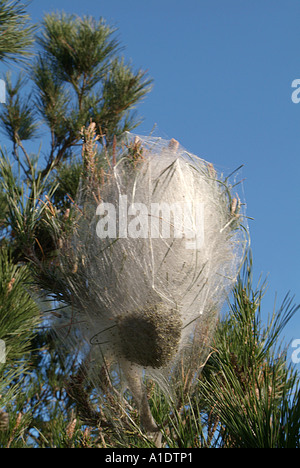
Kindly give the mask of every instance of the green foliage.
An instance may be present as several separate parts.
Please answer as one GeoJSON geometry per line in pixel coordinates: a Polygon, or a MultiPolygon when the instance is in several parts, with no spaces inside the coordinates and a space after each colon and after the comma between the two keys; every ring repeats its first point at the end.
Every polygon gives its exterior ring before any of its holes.
{"type": "Polygon", "coordinates": [[[2,126],[6,134],[13,143],[15,145],[17,145],[19,140],[29,140],[36,137],[37,123],[34,123],[34,118],[35,114],[33,105],[29,97],[21,99],[21,94],[26,81],[22,75],[19,75],[17,82],[13,86],[11,79],[11,73],[7,72],[6,77],[7,103],[2,114],[2,126]]]}
{"type": "MultiPolygon", "coordinates": [[[[45,187],[47,183],[47,178],[42,178],[40,172],[37,176],[37,162],[34,166],[29,160],[30,165],[29,170],[30,181],[23,182],[16,177],[9,160],[1,150],[0,169],[0,173],[2,192],[2,196],[6,203],[6,218],[3,223],[3,227],[11,237],[11,245],[14,250],[14,254],[15,260],[29,260],[36,261],[45,255],[52,243],[50,235],[43,228],[41,221],[44,212],[47,205],[44,197],[45,187]]],[[[48,197],[51,197],[55,187],[48,190],[48,197]]]]}
{"type": "Polygon", "coordinates": [[[297,371],[288,362],[285,350],[280,350],[279,337],[284,327],[300,307],[293,306],[292,300],[287,296],[278,311],[274,311],[266,325],[262,324],[261,305],[264,287],[252,290],[252,265],[250,259],[245,268],[244,278],[240,278],[233,292],[233,298],[228,315],[220,324],[215,340],[216,351],[208,362],[204,372],[205,379],[201,382],[200,390],[222,438],[220,445],[226,447],[253,448],[270,448],[299,447],[300,425],[299,411],[294,407],[300,395],[299,383],[297,371]]]}
{"type": "Polygon", "coordinates": [[[51,150],[46,169],[52,167],[70,155],[70,151],[80,140],[80,129],[92,120],[97,124],[99,132],[105,136],[106,145],[112,141],[113,135],[119,135],[125,131],[134,128],[137,124],[132,113],[132,109],[150,90],[151,80],[146,78],[145,72],[139,71],[135,72],[117,54],[119,50],[119,43],[113,37],[115,30],[105,24],[103,18],[98,21],[90,17],[79,18],[64,14],[45,15],[42,33],[37,40],[41,50],[33,63],[32,72],[35,85],[37,107],[41,117],[48,126],[51,133],[51,150]]]}
{"type": "Polygon", "coordinates": [[[51,172],[49,179],[49,190],[56,182],[57,187],[53,194],[52,198],[54,206],[60,209],[65,212],[72,202],[72,200],[75,200],[78,189],[80,178],[82,174],[82,161],[78,160],[67,161],[59,165],[55,170],[51,172]]]}
{"type": "MultiPolygon", "coordinates": [[[[119,136],[126,130],[131,130],[137,126],[140,121],[133,110],[151,89],[151,79],[146,78],[146,73],[140,70],[136,71],[119,56],[119,43],[114,37],[115,30],[107,25],[102,18],[98,21],[90,17],[81,18],[62,13],[46,15],[37,42],[39,47],[37,55],[27,69],[27,78],[33,80],[33,89],[29,96],[24,96],[25,76],[20,76],[13,85],[9,74],[6,78],[7,82],[8,99],[0,116],[2,128],[13,144],[13,155],[25,174],[30,177],[30,158],[23,142],[37,137],[37,130],[46,127],[50,136],[50,150],[43,150],[45,157],[44,164],[39,169],[42,178],[66,161],[76,159],[76,151],[81,139],[80,130],[92,120],[97,124],[97,130],[107,148],[112,143],[114,138],[119,136]]],[[[73,171],[72,165],[69,165],[71,178],[73,171]]]]}
{"type": "MultiPolygon", "coordinates": [[[[18,396],[20,389],[24,384],[26,375],[30,369],[30,363],[32,344],[36,331],[36,327],[40,321],[39,312],[38,308],[33,298],[27,289],[31,279],[28,267],[14,264],[10,249],[3,246],[0,250],[0,337],[5,346],[5,354],[1,353],[0,374],[0,425],[4,418],[6,423],[1,426],[5,433],[5,440],[9,440],[18,436],[23,425],[19,424],[15,429],[17,415],[15,411],[14,403],[18,396]]],[[[3,435],[0,428],[0,443],[3,435]]]]}
{"type": "Polygon", "coordinates": [[[6,342],[6,362],[4,367],[8,366],[13,367],[15,363],[23,361],[29,349],[30,340],[32,337],[32,322],[36,322],[38,309],[34,300],[26,289],[26,287],[29,283],[30,277],[27,266],[18,266],[13,263],[10,250],[3,248],[0,251],[0,313],[0,338],[6,342]]]}
{"type": "Polygon", "coordinates": [[[63,12],[61,15],[55,14],[46,15],[43,23],[44,27],[43,34],[39,37],[38,42],[48,59],[48,64],[51,60],[52,71],[56,71],[62,81],[70,83],[79,97],[84,97],[103,77],[106,70],[109,66],[109,59],[118,51],[119,45],[117,40],[112,37],[115,30],[105,24],[104,20],[97,21],[91,17],[80,18],[73,15],[67,15],[63,12]]]}
{"type": "Polygon", "coordinates": [[[29,23],[29,17],[25,10],[26,6],[18,1],[0,0],[0,60],[16,60],[30,55],[30,48],[33,44],[33,34],[35,30],[35,27],[29,23]]]}
{"type": "Polygon", "coordinates": [[[145,79],[145,72],[140,70],[134,73],[129,65],[125,64],[124,60],[115,59],[112,63],[110,70],[106,73],[103,88],[103,94],[102,98],[103,104],[99,110],[94,116],[94,122],[100,122],[102,131],[106,136],[106,143],[112,143],[112,135],[120,136],[124,131],[129,131],[135,128],[141,122],[135,120],[135,114],[131,114],[126,110],[134,107],[137,101],[140,101],[149,90],[151,81],[145,79]]]}

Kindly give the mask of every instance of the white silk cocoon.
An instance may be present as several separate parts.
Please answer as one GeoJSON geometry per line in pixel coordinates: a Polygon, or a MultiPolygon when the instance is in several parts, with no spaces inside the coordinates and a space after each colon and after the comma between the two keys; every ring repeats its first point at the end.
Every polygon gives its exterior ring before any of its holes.
{"type": "Polygon", "coordinates": [[[61,250],[60,263],[68,278],[72,305],[58,322],[56,329],[62,336],[68,350],[76,349],[96,380],[104,365],[116,373],[118,368],[134,395],[136,382],[146,375],[156,379],[170,394],[178,378],[178,369],[184,363],[194,367],[195,373],[203,366],[210,349],[215,324],[225,299],[235,281],[243,260],[248,243],[244,206],[234,193],[227,179],[221,179],[211,164],[189,153],[174,141],[169,142],[158,138],[144,137],[127,134],[120,153],[108,179],[101,185],[97,197],[83,179],[76,201],[79,214],[76,228],[61,250]],[[139,146],[139,157],[133,157],[130,152],[133,145],[139,146]]]}

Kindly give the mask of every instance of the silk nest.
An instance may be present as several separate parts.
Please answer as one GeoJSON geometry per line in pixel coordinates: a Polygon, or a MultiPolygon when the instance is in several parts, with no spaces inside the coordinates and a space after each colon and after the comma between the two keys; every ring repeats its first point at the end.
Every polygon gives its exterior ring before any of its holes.
{"type": "Polygon", "coordinates": [[[140,410],[142,423],[149,433],[159,430],[149,412],[144,384],[147,379],[155,381],[170,399],[176,399],[183,370],[195,381],[213,348],[213,333],[222,307],[236,279],[249,243],[244,203],[236,192],[242,185],[237,184],[236,174],[226,177],[219,175],[212,164],[188,152],[175,140],[168,141],[158,138],[125,134],[120,144],[114,148],[112,158],[99,169],[95,166],[97,141],[94,126],[86,130],[83,148],[85,168],[74,205],[75,214],[72,229],[60,242],[58,262],[61,276],[65,283],[61,301],[68,305],[55,320],[54,327],[66,353],[75,353],[86,370],[86,375],[103,394],[103,368],[120,395],[129,388],[140,410]]]}

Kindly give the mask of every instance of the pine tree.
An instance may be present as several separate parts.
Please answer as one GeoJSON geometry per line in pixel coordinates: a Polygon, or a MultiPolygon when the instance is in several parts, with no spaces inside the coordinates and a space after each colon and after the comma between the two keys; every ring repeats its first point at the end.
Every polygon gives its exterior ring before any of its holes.
{"type": "MultiPolygon", "coordinates": [[[[45,308],[58,315],[60,311],[49,296],[42,306],[34,292],[43,287],[49,291],[61,293],[59,277],[51,276],[46,267],[55,261],[56,245],[49,230],[54,228],[57,243],[61,234],[72,226],[71,208],[77,192],[80,177],[85,170],[90,176],[101,175],[107,164],[112,163],[119,137],[126,131],[135,128],[139,121],[133,110],[150,89],[151,81],[142,70],[135,71],[120,56],[120,44],[114,37],[115,31],[104,22],[62,14],[52,14],[45,17],[37,43],[38,51],[23,73],[15,79],[7,74],[7,101],[1,112],[2,128],[12,145],[11,157],[2,150],[0,160],[0,226],[1,234],[0,265],[0,340],[0,378],[0,447],[154,447],[153,442],[139,429],[139,418],[130,394],[125,394],[126,408],[125,414],[112,396],[115,391],[103,373],[103,384],[107,390],[107,403],[110,407],[111,421],[103,409],[93,405],[95,396],[92,388],[85,383],[84,369],[79,366],[75,355],[62,357],[49,330],[45,308]],[[90,121],[103,150],[89,158],[81,156],[83,142],[88,148],[90,121]],[[30,153],[26,148],[44,133],[42,157],[30,153]],[[23,95],[31,82],[32,87],[28,96],[23,95]]],[[[264,285],[252,288],[252,260],[250,254],[228,301],[227,315],[220,318],[207,361],[195,385],[191,386],[192,377],[183,369],[179,380],[181,398],[173,405],[155,383],[149,385],[148,392],[152,414],[162,430],[164,444],[171,448],[206,447],[299,447],[300,430],[299,379],[295,368],[289,365],[285,348],[281,349],[279,341],[282,330],[298,309],[287,295],[281,307],[270,316],[269,322],[265,325],[262,319],[264,285]]],[[[132,148],[134,156],[138,148],[132,148]]]]}

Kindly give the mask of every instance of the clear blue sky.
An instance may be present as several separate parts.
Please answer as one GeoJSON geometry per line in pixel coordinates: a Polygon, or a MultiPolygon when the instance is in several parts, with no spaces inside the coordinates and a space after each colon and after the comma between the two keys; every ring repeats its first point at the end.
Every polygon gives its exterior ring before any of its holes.
{"type": "MultiPolygon", "coordinates": [[[[255,278],[268,275],[268,290],[264,302],[265,313],[272,312],[276,292],[278,307],[289,290],[295,297],[295,303],[300,303],[299,276],[299,247],[300,105],[292,102],[292,81],[300,77],[300,0],[294,0],[73,0],[32,0],[28,10],[34,21],[39,21],[46,12],[59,11],[105,18],[108,23],[118,28],[118,36],[125,49],[123,53],[138,68],[147,69],[154,82],[154,89],[138,109],[145,121],[136,132],[147,134],[157,125],[156,133],[165,138],[175,138],[190,151],[214,163],[217,168],[229,172],[244,163],[241,177],[245,178],[244,186],[248,215],[256,219],[250,223],[255,278]]],[[[300,311],[285,331],[286,340],[300,339],[300,311]]]]}

